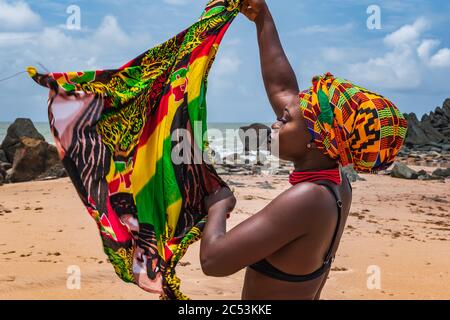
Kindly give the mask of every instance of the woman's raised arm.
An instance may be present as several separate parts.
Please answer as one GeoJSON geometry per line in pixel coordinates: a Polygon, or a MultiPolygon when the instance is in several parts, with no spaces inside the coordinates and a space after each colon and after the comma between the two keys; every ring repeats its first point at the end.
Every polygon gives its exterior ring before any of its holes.
{"type": "Polygon", "coordinates": [[[271,104],[277,117],[281,117],[283,113],[283,109],[298,95],[299,91],[298,83],[294,72],[283,49],[273,18],[267,5],[264,0],[244,0],[241,11],[245,15],[256,24],[259,47],[262,74],[267,94],[271,104]]]}

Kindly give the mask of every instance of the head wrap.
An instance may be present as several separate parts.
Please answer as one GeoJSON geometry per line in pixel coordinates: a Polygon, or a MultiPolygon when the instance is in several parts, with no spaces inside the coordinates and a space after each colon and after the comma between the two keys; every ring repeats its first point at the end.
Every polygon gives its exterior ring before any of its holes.
{"type": "Polygon", "coordinates": [[[323,150],[326,155],[340,162],[342,166],[353,164],[356,171],[370,172],[385,169],[392,164],[405,139],[407,128],[407,123],[403,115],[392,102],[382,96],[355,85],[344,79],[336,78],[328,72],[325,76],[313,77],[311,89],[299,93],[300,105],[308,130],[319,149],[323,150]]]}

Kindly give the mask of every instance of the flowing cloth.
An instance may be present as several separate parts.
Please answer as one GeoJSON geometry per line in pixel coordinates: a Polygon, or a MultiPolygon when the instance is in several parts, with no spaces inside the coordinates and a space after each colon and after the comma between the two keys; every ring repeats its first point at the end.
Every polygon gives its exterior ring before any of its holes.
{"type": "Polygon", "coordinates": [[[98,226],[105,252],[119,277],[125,281],[134,283],[146,291],[160,294],[162,299],[188,299],[180,290],[180,282],[175,273],[175,267],[191,244],[200,239],[206,220],[205,199],[219,190],[228,187],[208,161],[198,161],[198,154],[208,153],[208,142],[206,136],[206,101],[207,76],[223,36],[233,20],[239,12],[240,0],[215,0],[209,2],[199,21],[168,41],[142,54],[117,70],[40,74],[32,67],[28,68],[29,75],[39,84],[51,89],[48,108],[50,125],[61,159],[81,199],[98,226]],[[172,153],[181,142],[188,142],[189,150],[183,150],[184,161],[172,161],[172,153]]]}
{"type": "Polygon", "coordinates": [[[404,141],[407,130],[407,122],[402,114],[391,101],[378,94],[371,92],[348,81],[340,78],[335,78],[332,74],[328,73],[322,76],[313,78],[311,88],[299,94],[301,109],[313,142],[331,158],[337,160],[344,166],[353,164],[355,170],[365,172],[373,172],[387,168],[393,163],[404,141]]]}

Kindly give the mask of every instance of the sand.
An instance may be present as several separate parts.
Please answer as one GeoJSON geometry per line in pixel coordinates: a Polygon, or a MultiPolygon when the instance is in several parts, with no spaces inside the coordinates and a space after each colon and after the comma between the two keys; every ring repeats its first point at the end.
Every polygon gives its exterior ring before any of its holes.
{"type": "MultiPolygon", "coordinates": [[[[450,182],[401,180],[384,176],[362,175],[367,181],[355,182],[351,214],[329,280],[323,292],[322,299],[450,299],[450,182]],[[380,272],[380,287],[374,286],[378,282],[368,281],[373,271],[380,272]]],[[[158,296],[147,293],[133,285],[122,282],[115,274],[103,253],[96,225],[84,208],[68,179],[7,185],[0,186],[0,299],[158,299],[158,296]],[[67,288],[67,282],[71,266],[77,266],[81,272],[80,288],[67,288]]],[[[194,299],[240,299],[244,270],[225,278],[213,278],[203,275],[199,262],[199,242],[190,248],[177,271],[182,280],[182,291],[194,299]]],[[[262,208],[281,192],[289,187],[286,176],[225,176],[235,190],[238,200],[237,206],[228,223],[230,229],[262,208]]]]}

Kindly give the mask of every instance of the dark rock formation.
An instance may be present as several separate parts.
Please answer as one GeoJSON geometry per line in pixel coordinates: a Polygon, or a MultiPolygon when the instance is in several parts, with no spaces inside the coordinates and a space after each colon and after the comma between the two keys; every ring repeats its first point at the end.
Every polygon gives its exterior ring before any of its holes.
{"type": "Polygon", "coordinates": [[[36,179],[37,178],[48,170],[57,165],[61,165],[56,148],[44,141],[31,138],[20,138],[20,146],[16,151],[14,157],[14,161],[12,169],[8,170],[7,180],[11,182],[24,182],[36,179]]]}
{"type": "Polygon", "coordinates": [[[0,174],[5,182],[24,182],[37,179],[56,178],[67,176],[66,172],[60,160],[56,147],[47,143],[42,135],[35,128],[31,120],[27,119],[18,119],[7,129],[7,134],[1,146],[5,157],[0,152],[0,174]]]}
{"type": "Polygon", "coordinates": [[[391,176],[395,178],[410,179],[418,179],[419,175],[416,171],[411,169],[404,164],[402,163],[395,163],[393,169],[392,167],[391,176]]]}
{"type": "Polygon", "coordinates": [[[259,123],[255,123],[248,126],[244,126],[240,128],[239,133],[240,138],[243,144],[245,152],[254,151],[266,150],[270,150],[270,140],[271,130],[268,126],[259,123]],[[256,137],[257,141],[250,141],[250,139],[254,139],[252,138],[256,137]]]}
{"type": "Polygon", "coordinates": [[[4,150],[0,149],[0,163],[7,163],[8,161],[7,157],[6,156],[6,152],[5,154],[4,150]]]}
{"type": "Polygon", "coordinates": [[[448,99],[443,103],[443,107],[437,107],[434,112],[424,115],[420,121],[414,113],[404,114],[408,122],[408,131],[405,143],[407,147],[415,150],[426,151],[437,151],[437,152],[450,150],[450,99],[448,99]]]}
{"type": "Polygon", "coordinates": [[[14,163],[14,159],[16,150],[22,147],[21,142],[21,138],[31,138],[36,140],[45,141],[44,137],[38,132],[33,123],[30,119],[19,118],[15,120],[13,124],[10,125],[7,131],[7,134],[0,147],[4,152],[6,156],[7,161],[3,161],[5,162],[14,163]]]}
{"type": "Polygon", "coordinates": [[[359,176],[357,172],[354,169],[352,165],[348,165],[350,166],[342,167],[342,171],[347,177],[350,182],[362,181],[366,181],[366,179],[359,176]]]}

